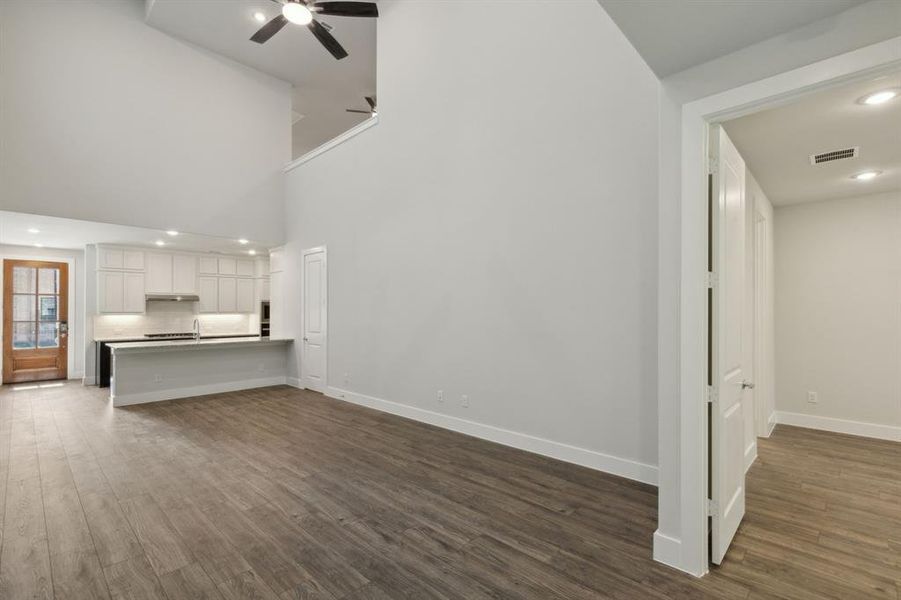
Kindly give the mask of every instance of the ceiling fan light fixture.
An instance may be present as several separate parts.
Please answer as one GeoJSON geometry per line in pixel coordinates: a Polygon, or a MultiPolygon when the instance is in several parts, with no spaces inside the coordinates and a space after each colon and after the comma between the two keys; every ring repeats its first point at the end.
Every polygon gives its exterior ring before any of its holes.
{"type": "Polygon", "coordinates": [[[306,6],[298,2],[288,1],[282,8],[282,13],[285,18],[292,23],[299,25],[307,25],[311,23],[313,18],[312,13],[306,6]]]}

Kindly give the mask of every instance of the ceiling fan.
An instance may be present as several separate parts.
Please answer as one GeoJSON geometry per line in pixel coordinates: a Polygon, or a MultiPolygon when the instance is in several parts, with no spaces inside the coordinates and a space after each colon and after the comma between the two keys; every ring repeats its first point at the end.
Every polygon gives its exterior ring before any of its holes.
{"type": "Polygon", "coordinates": [[[347,109],[346,108],[346,112],[355,113],[374,115],[377,115],[376,100],[375,96],[366,96],[365,99],[368,104],[369,104],[370,108],[369,110],[347,109]]]}
{"type": "Polygon", "coordinates": [[[330,27],[315,19],[313,16],[378,17],[378,8],[374,2],[336,1],[315,2],[307,0],[288,0],[284,2],[272,0],[282,5],[282,13],[263,25],[249,40],[262,45],[289,23],[307,26],[323,46],[338,60],[345,58],[349,54],[329,32],[330,27]]]}

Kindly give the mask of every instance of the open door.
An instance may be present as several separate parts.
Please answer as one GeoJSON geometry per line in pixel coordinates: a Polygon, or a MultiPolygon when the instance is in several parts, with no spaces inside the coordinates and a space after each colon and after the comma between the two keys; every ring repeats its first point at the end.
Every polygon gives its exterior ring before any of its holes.
{"type": "Polygon", "coordinates": [[[709,147],[712,169],[711,184],[712,238],[711,253],[713,272],[711,279],[710,361],[711,407],[710,413],[711,561],[716,564],[721,563],[744,515],[745,509],[745,471],[744,456],[745,418],[742,403],[743,389],[749,385],[744,379],[743,358],[743,331],[745,291],[745,166],[743,160],[721,126],[711,126],[709,147]]]}

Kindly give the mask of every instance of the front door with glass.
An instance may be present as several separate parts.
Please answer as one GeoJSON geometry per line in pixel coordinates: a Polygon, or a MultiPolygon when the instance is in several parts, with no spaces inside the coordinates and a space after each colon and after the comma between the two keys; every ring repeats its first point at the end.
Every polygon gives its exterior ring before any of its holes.
{"type": "Polygon", "coordinates": [[[23,382],[67,378],[67,341],[68,337],[67,308],[68,275],[66,263],[22,260],[3,260],[3,383],[23,382]]]}

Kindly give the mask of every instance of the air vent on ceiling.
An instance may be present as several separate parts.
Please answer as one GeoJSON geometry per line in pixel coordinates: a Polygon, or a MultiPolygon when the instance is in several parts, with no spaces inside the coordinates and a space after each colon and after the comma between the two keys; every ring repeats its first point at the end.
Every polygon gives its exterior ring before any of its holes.
{"type": "Polygon", "coordinates": [[[859,153],[860,147],[852,147],[843,149],[830,151],[812,155],[810,155],[810,164],[815,165],[833,161],[858,157],[859,153]]]}

